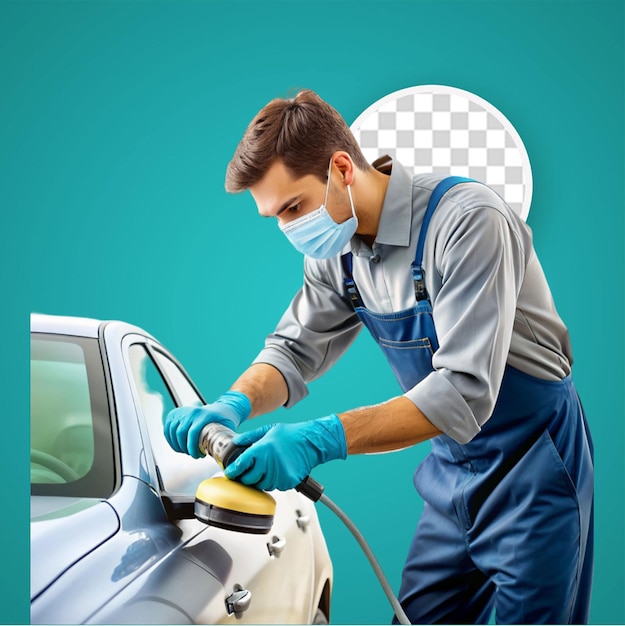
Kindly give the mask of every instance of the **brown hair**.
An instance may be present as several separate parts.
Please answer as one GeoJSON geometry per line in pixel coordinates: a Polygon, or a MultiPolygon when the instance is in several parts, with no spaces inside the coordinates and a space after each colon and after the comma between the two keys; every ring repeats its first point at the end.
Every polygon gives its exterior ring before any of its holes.
{"type": "Polygon", "coordinates": [[[247,128],[227,168],[225,186],[228,192],[235,193],[248,189],[263,177],[276,158],[280,159],[294,178],[312,174],[323,182],[327,180],[328,164],[333,153],[338,150],[346,151],[359,169],[366,170],[370,167],[346,122],[335,109],[310,90],[302,90],[290,99],[278,98],[271,101],[256,115],[247,128]]]}

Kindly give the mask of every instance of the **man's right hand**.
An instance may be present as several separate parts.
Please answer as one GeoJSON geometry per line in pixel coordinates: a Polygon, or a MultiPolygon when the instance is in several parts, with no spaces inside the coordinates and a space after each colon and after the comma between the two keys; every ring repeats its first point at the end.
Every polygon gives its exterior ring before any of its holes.
{"type": "Polygon", "coordinates": [[[204,457],[199,447],[199,438],[202,430],[208,423],[220,423],[234,431],[251,414],[251,403],[245,394],[235,391],[229,391],[218,398],[215,402],[199,407],[180,407],[169,412],[165,419],[164,426],[164,435],[172,449],[178,452],[186,453],[195,458],[204,457]]]}

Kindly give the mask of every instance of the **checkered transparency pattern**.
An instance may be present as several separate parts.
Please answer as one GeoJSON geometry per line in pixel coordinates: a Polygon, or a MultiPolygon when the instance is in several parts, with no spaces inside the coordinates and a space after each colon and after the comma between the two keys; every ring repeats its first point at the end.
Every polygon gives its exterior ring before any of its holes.
{"type": "Polygon", "coordinates": [[[427,86],[405,89],[386,96],[363,112],[351,126],[352,130],[368,161],[372,162],[381,155],[388,154],[415,173],[432,173],[465,176],[486,183],[502,196],[511,207],[525,219],[529,211],[532,186],[531,171],[526,151],[518,135],[508,120],[490,104],[468,92],[446,86],[427,86]]]}

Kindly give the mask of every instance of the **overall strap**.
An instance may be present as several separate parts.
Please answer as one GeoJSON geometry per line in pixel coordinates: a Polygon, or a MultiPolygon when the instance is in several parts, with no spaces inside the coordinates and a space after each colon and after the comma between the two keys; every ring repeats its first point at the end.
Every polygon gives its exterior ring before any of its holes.
{"type": "Polygon", "coordinates": [[[341,256],[341,260],[343,268],[343,279],[349,295],[353,308],[360,307],[364,307],[361,297],[359,293],[352,275],[353,260],[353,256],[351,252],[349,252],[341,256]]]}
{"type": "Polygon", "coordinates": [[[435,210],[444,194],[454,186],[460,183],[471,182],[476,182],[472,179],[458,176],[449,176],[439,182],[432,192],[425,213],[419,235],[416,252],[415,259],[411,266],[415,290],[416,301],[429,300],[429,296],[425,287],[425,275],[422,265],[425,243],[428,227],[435,210]]]}

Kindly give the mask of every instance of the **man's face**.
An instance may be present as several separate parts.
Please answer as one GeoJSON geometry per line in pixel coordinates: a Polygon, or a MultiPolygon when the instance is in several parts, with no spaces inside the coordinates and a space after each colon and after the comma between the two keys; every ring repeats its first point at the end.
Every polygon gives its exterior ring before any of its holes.
{"type": "MultiPolygon", "coordinates": [[[[249,189],[257,205],[260,216],[275,217],[282,226],[300,217],[318,209],[324,202],[326,191],[326,185],[313,175],[306,175],[300,178],[294,179],[280,160],[276,160],[270,167],[264,177],[249,189]]],[[[352,214],[346,189],[338,170],[333,165],[326,209],[335,222],[341,223],[350,218],[352,214]]]]}

